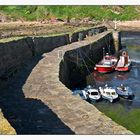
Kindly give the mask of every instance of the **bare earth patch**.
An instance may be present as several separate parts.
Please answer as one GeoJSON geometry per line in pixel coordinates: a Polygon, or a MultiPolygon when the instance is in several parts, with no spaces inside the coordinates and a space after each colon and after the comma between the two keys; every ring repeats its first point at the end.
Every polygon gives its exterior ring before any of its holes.
{"type": "Polygon", "coordinates": [[[17,36],[21,36],[44,35],[63,34],[61,33],[71,33],[82,28],[92,27],[94,25],[85,25],[71,24],[67,24],[63,22],[45,23],[47,22],[23,22],[17,21],[19,22],[8,22],[0,23],[0,38],[13,37],[17,36]]]}

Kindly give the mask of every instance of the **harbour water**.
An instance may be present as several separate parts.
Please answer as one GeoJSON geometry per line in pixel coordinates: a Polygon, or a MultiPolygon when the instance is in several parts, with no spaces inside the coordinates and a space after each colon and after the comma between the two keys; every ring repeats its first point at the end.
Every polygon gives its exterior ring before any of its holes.
{"type": "Polygon", "coordinates": [[[95,71],[90,75],[90,79],[88,84],[95,85],[98,87],[107,84],[110,86],[119,86],[120,84],[124,84],[130,86],[133,91],[135,95],[135,96],[133,100],[129,100],[121,98],[120,99],[120,100],[114,103],[110,103],[109,101],[103,100],[99,102],[95,103],[93,103],[98,109],[109,117],[113,120],[119,124],[120,124],[130,130],[136,134],[140,134],[140,88],[140,35],[132,35],[131,37],[127,36],[127,37],[121,39],[123,44],[127,46],[126,49],[128,50],[130,58],[133,60],[131,70],[128,72],[115,72],[107,74],[101,74],[95,71]]]}

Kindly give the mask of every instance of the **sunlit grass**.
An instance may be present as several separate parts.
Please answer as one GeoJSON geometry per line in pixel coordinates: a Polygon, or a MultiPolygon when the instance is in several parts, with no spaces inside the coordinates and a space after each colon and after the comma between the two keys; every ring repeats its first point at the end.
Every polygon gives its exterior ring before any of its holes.
{"type": "Polygon", "coordinates": [[[1,6],[0,9],[0,11],[6,13],[6,14],[11,16],[13,19],[14,20],[21,18],[32,21],[33,20],[49,19],[53,17],[61,18],[64,19],[68,17],[73,18],[77,18],[91,17],[92,19],[99,20],[104,20],[102,19],[108,20],[112,20],[116,19],[121,20],[130,20],[135,19],[139,17],[139,13],[138,12],[134,6],[121,6],[119,13],[118,15],[113,9],[112,11],[113,7],[109,6],[1,6]]]}

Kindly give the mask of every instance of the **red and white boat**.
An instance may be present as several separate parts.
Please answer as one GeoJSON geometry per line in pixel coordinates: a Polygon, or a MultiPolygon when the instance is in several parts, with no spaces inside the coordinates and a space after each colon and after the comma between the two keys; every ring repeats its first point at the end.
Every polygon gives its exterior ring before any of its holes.
{"type": "Polygon", "coordinates": [[[108,73],[114,71],[117,64],[118,58],[112,55],[109,55],[108,52],[98,64],[97,63],[94,69],[101,73],[108,73]]]}
{"type": "Polygon", "coordinates": [[[120,57],[120,58],[115,69],[117,71],[129,71],[131,66],[131,61],[129,57],[127,52],[125,51],[123,51],[121,56],[120,57]]]}

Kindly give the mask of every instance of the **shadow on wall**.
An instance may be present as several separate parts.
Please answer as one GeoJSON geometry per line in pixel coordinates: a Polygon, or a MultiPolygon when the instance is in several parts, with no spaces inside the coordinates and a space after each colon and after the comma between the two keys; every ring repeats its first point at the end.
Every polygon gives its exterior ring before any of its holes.
{"type": "MultiPolygon", "coordinates": [[[[0,62],[0,67],[2,72],[0,76],[7,71],[7,74],[12,66],[17,67],[17,61],[19,65],[26,64],[25,60],[32,60],[25,68],[9,81],[5,88],[0,88],[0,108],[2,108],[4,115],[10,123],[15,129],[18,134],[74,134],[74,132],[61,121],[53,111],[40,100],[28,98],[25,98],[25,94],[22,89],[26,81],[32,70],[41,58],[41,54],[51,51],[56,48],[60,46],[65,45],[69,43],[69,35],[63,35],[59,37],[58,36],[54,37],[37,37],[33,39],[32,38],[22,39],[19,41],[15,41],[7,43],[1,43],[0,46],[0,62]]],[[[80,68],[76,67],[77,70],[75,70],[75,64],[71,63],[72,62],[67,63],[66,58],[60,65],[62,69],[60,68],[63,72],[61,73],[60,77],[68,82],[69,79],[71,88],[74,82],[78,83],[76,80],[78,79],[77,74],[80,78],[82,73],[84,73],[82,77],[86,78],[85,71],[80,68]],[[66,70],[63,71],[63,65],[66,65],[66,70]],[[65,75],[68,75],[67,79],[64,78],[65,75]],[[79,70],[83,70],[79,73],[78,75],[79,70]]],[[[85,52],[87,51],[82,51],[85,52]]]]}
{"type": "Polygon", "coordinates": [[[77,62],[77,55],[74,53],[78,53],[77,52],[76,50],[72,51],[68,51],[64,54],[63,59],[60,63],[59,70],[59,78],[62,83],[67,87],[70,89],[72,89],[78,86],[78,87],[80,86],[81,88],[85,86],[86,84],[86,73],[88,72],[86,68],[85,67],[84,65],[83,67],[83,63],[79,62],[77,62]],[[73,52],[73,54],[74,54],[76,55],[71,56],[73,52]],[[81,63],[82,65],[79,64],[81,63]]]}
{"type": "Polygon", "coordinates": [[[36,57],[21,71],[13,78],[7,83],[7,86],[0,89],[0,108],[2,108],[2,111],[5,117],[9,122],[15,129],[18,135],[19,134],[74,134],[74,132],[62,122],[52,110],[40,100],[29,98],[25,98],[25,94],[22,89],[24,84],[25,84],[26,80],[30,74],[32,70],[41,58],[42,57],[36,57]]]}

